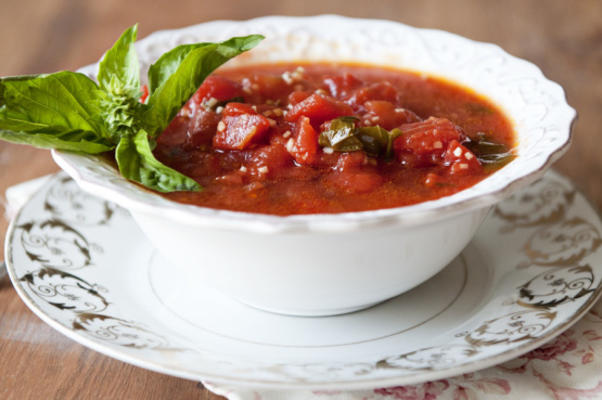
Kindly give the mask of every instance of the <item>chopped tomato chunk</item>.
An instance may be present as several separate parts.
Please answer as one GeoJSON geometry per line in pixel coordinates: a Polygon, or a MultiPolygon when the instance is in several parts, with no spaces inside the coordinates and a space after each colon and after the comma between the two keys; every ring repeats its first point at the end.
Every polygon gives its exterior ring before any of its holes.
{"type": "Polygon", "coordinates": [[[401,125],[403,135],[394,141],[394,150],[398,153],[406,151],[414,153],[418,155],[434,154],[441,155],[452,140],[461,140],[465,137],[461,129],[445,118],[440,118],[432,117],[424,121],[401,125]]]}
{"type": "Polygon", "coordinates": [[[292,146],[288,146],[289,151],[297,163],[309,165],[314,164],[317,160],[319,146],[318,143],[318,135],[312,126],[308,117],[302,116],[297,122],[295,126],[295,136],[292,142],[292,146]]]}
{"type": "Polygon", "coordinates": [[[223,101],[230,100],[237,97],[242,97],[243,93],[240,85],[231,80],[218,75],[211,75],[205,79],[202,84],[192,97],[192,101],[200,105],[212,98],[213,98],[219,101],[223,101]]]}
{"type": "Polygon", "coordinates": [[[337,188],[347,193],[364,193],[371,192],[382,184],[383,180],[375,167],[369,164],[367,155],[363,152],[357,150],[356,152],[342,153],[333,169],[335,172],[331,174],[328,180],[337,188]]]}
{"type": "Polygon", "coordinates": [[[261,180],[271,177],[278,176],[287,167],[292,166],[292,157],[284,146],[280,144],[270,144],[272,145],[263,146],[253,151],[249,166],[249,174],[261,180]]]}
{"type": "Polygon", "coordinates": [[[187,141],[187,137],[189,120],[186,118],[178,115],[172,120],[165,130],[161,133],[157,139],[157,143],[161,146],[169,147],[180,146],[185,146],[187,141]]]}
{"type": "Polygon", "coordinates": [[[256,113],[250,105],[238,103],[228,103],[223,112],[223,116],[217,127],[217,131],[213,139],[213,146],[223,150],[239,150],[247,148],[252,142],[256,142],[266,134],[270,127],[270,123],[268,119],[262,115],[256,113]]]}
{"type": "Polygon", "coordinates": [[[352,74],[347,72],[342,75],[329,76],[325,78],[323,82],[327,86],[329,90],[331,95],[336,98],[345,98],[349,96],[352,91],[362,85],[362,81],[360,80],[352,74]]]}
{"type": "Polygon", "coordinates": [[[257,112],[252,105],[243,103],[231,102],[226,105],[222,113],[223,116],[236,116],[246,114],[257,114],[257,112]]]}
{"type": "Polygon", "coordinates": [[[187,135],[187,140],[186,144],[192,148],[196,148],[205,146],[210,147],[220,119],[220,115],[214,112],[203,109],[199,109],[191,118],[188,126],[187,135]]]}
{"type": "Polygon", "coordinates": [[[287,120],[291,122],[295,121],[302,116],[307,117],[311,120],[312,123],[318,125],[325,121],[342,116],[354,114],[352,108],[348,105],[342,102],[336,100],[329,96],[314,93],[302,101],[294,105],[287,115],[287,120]]]}
{"type": "Polygon", "coordinates": [[[177,115],[170,123],[163,133],[158,137],[157,142],[163,147],[180,147],[187,150],[198,149],[202,148],[206,149],[210,147],[219,121],[220,121],[220,116],[214,112],[200,109],[189,119],[181,115],[177,115]]]}
{"type": "Polygon", "coordinates": [[[373,100],[383,100],[391,102],[397,102],[398,93],[396,89],[388,82],[378,82],[380,83],[375,83],[359,90],[354,94],[350,100],[352,104],[361,105],[368,101],[373,100]]]}
{"type": "Polygon", "coordinates": [[[305,91],[294,91],[293,93],[292,91],[288,97],[288,100],[291,105],[295,105],[300,102],[304,100],[311,95],[311,92],[305,91]]]}
{"type": "Polygon", "coordinates": [[[367,163],[367,158],[366,153],[357,151],[359,152],[354,152],[344,153],[339,157],[334,169],[338,171],[347,171],[359,168],[367,163]]]}
{"type": "Polygon", "coordinates": [[[400,125],[419,121],[420,119],[416,114],[411,111],[401,108],[396,107],[394,104],[388,101],[378,100],[374,100],[368,101],[364,104],[367,112],[363,117],[363,120],[367,122],[367,125],[378,125],[388,130],[399,127],[400,125]]]}
{"type": "Polygon", "coordinates": [[[473,173],[480,170],[481,166],[476,156],[464,146],[460,144],[457,140],[453,140],[449,145],[445,153],[444,158],[445,164],[450,166],[449,172],[453,175],[456,174],[464,174],[473,173]]]}

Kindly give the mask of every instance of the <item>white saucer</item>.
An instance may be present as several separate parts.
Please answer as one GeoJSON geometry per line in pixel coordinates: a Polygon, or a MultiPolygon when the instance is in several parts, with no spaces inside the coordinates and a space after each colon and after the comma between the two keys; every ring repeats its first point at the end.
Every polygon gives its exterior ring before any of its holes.
{"type": "MultiPolygon", "coordinates": [[[[6,253],[9,274],[20,297],[40,318],[69,337],[104,354],[146,368],[181,377],[232,385],[270,388],[339,389],[368,388],[417,383],[473,371],[511,359],[546,342],[578,320],[599,298],[602,272],[602,223],[593,209],[566,179],[553,174],[497,206],[461,255],[437,276],[410,292],[366,310],[339,316],[314,318],[283,316],[253,309],[193,282],[183,287],[170,287],[165,276],[178,270],[154,251],[125,210],[80,191],[74,182],[61,173],[37,192],[16,217],[7,234],[6,253]]],[[[199,258],[204,255],[199,243],[199,258]]]]}

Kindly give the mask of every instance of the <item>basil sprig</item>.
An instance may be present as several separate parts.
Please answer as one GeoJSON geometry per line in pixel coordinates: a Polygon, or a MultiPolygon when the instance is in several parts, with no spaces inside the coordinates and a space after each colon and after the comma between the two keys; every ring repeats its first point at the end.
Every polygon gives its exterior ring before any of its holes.
{"type": "Polygon", "coordinates": [[[319,144],[324,147],[330,147],[334,150],[340,152],[348,152],[362,150],[363,146],[362,142],[356,137],[356,122],[360,120],[356,117],[350,116],[344,116],[332,120],[329,124],[328,128],[321,132],[318,139],[319,144]]]}
{"type": "Polygon", "coordinates": [[[156,139],[210,73],[231,58],[254,47],[264,38],[260,35],[236,37],[220,43],[200,43],[179,46],[161,56],[148,70],[149,97],[145,104],[139,102],[141,93],[139,64],[134,44],[137,34],[137,24],[125,31],[100,62],[97,76],[98,84],[81,73],[63,71],[52,74],[0,78],[0,139],[39,147],[95,154],[115,150],[115,156],[120,172],[124,177],[161,192],[202,189],[195,181],[159,162],[152,153],[156,139]]]}
{"type": "Polygon", "coordinates": [[[324,147],[330,147],[334,150],[340,152],[347,152],[364,150],[369,156],[389,158],[393,157],[393,141],[398,137],[402,135],[402,131],[398,127],[389,131],[379,126],[356,127],[356,123],[360,119],[350,116],[345,116],[334,119],[330,122],[329,127],[320,133],[319,140],[319,144],[324,147]]]}
{"type": "Polygon", "coordinates": [[[513,153],[512,149],[505,145],[494,141],[483,132],[479,132],[471,140],[464,144],[470,151],[474,153],[480,163],[486,167],[494,168],[500,168],[515,158],[515,154],[513,153]]]}

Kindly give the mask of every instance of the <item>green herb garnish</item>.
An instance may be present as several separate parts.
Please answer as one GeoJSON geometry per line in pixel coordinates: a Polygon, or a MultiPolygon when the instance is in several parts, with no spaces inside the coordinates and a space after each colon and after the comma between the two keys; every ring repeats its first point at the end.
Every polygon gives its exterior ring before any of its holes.
{"type": "Polygon", "coordinates": [[[329,128],[321,132],[319,138],[319,144],[324,147],[331,147],[334,151],[345,152],[363,150],[368,154],[375,157],[382,156],[390,159],[393,155],[393,141],[402,134],[401,130],[397,128],[389,131],[379,126],[356,127],[356,122],[360,120],[356,117],[347,116],[334,119],[330,123],[329,128]]]}
{"type": "Polygon", "coordinates": [[[152,153],[156,139],[210,73],[233,57],[256,46],[264,38],[260,34],[233,38],[220,43],[199,43],[179,46],[161,56],[148,70],[149,96],[145,105],[139,102],[141,92],[138,60],[134,45],[137,34],[137,25],[127,29],[99,63],[98,84],[83,74],[66,71],[49,74],[0,78],[0,139],[39,147],[95,154],[115,150],[115,158],[122,175],[147,187],[162,192],[202,189],[195,181],[168,167],[156,159],[152,153]]]}
{"type": "Polygon", "coordinates": [[[360,140],[363,143],[364,149],[368,154],[376,157],[381,155],[388,159],[393,157],[393,143],[395,139],[402,135],[402,131],[398,128],[395,128],[389,131],[379,126],[371,126],[367,127],[362,127],[357,129],[356,135],[360,140]]]}
{"type": "Polygon", "coordinates": [[[356,128],[355,124],[360,119],[350,116],[337,118],[332,120],[329,125],[329,129],[322,131],[319,136],[319,144],[324,147],[331,147],[334,151],[344,152],[355,151],[363,149],[363,146],[361,142],[355,135],[356,128]]]}
{"type": "Polygon", "coordinates": [[[469,142],[464,144],[471,152],[473,152],[479,161],[487,171],[494,171],[506,165],[516,157],[512,149],[505,145],[491,140],[488,135],[480,131],[476,136],[472,138],[469,142]]]}

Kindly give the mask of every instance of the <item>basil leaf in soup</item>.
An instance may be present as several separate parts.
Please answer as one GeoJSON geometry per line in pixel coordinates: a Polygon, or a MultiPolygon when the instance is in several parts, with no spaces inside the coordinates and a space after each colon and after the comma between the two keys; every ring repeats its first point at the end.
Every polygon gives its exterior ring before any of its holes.
{"type": "Polygon", "coordinates": [[[387,140],[387,131],[379,126],[368,126],[359,128],[357,132],[357,136],[362,144],[364,151],[368,154],[372,156],[377,156],[382,153],[386,152],[387,140]]]}
{"type": "Polygon", "coordinates": [[[486,169],[492,169],[494,170],[502,167],[515,158],[515,155],[511,148],[503,144],[495,142],[486,134],[483,132],[479,132],[476,136],[464,145],[474,153],[477,158],[486,169]]]}
{"type": "Polygon", "coordinates": [[[355,117],[346,116],[334,119],[329,123],[328,128],[321,132],[319,138],[319,144],[323,147],[330,147],[338,152],[346,152],[363,150],[369,155],[374,157],[383,156],[390,159],[393,155],[393,141],[398,137],[402,135],[402,131],[397,128],[389,131],[379,126],[374,126],[356,127],[356,122],[360,120],[355,117]]]}
{"type": "Polygon", "coordinates": [[[329,123],[329,128],[321,132],[319,136],[319,144],[324,147],[329,147],[339,152],[359,151],[363,148],[361,141],[355,136],[356,127],[356,123],[359,119],[355,117],[346,116],[334,119],[329,123]]]}

